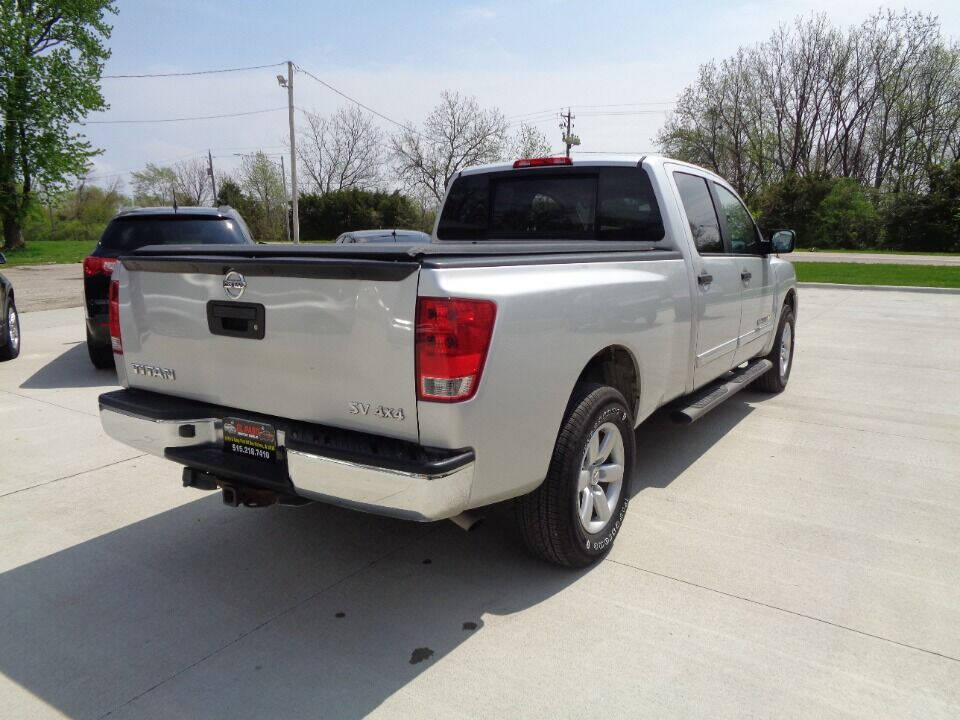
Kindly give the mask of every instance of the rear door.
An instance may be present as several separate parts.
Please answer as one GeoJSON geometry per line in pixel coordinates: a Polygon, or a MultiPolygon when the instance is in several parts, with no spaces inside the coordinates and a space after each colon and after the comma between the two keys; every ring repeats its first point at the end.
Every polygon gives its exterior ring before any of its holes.
{"type": "Polygon", "coordinates": [[[725,251],[719,220],[707,179],[684,168],[668,165],[688,226],[691,240],[696,250],[693,257],[698,283],[698,296],[695,303],[697,315],[697,346],[693,385],[698,388],[733,367],[736,353],[741,320],[741,287],[740,270],[735,259],[725,251]]]}
{"type": "Polygon", "coordinates": [[[751,358],[761,351],[773,327],[773,306],[775,286],[773,274],[768,258],[761,254],[761,236],[748,210],[735,194],[719,183],[713,182],[713,189],[727,248],[740,273],[742,300],[741,320],[738,335],[738,346],[734,362],[738,364],[751,358]]]}
{"type": "Polygon", "coordinates": [[[411,262],[322,258],[276,258],[171,256],[149,257],[124,257],[124,271],[119,274],[123,351],[123,361],[130,386],[244,410],[417,441],[414,354],[414,323],[419,265],[411,262]],[[151,372],[152,367],[172,372],[151,372]]]}

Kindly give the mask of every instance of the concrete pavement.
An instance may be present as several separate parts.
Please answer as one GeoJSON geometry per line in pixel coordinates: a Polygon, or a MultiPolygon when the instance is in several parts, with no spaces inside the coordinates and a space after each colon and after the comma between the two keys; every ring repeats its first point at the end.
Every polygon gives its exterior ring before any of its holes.
{"type": "Polygon", "coordinates": [[[676,428],[660,413],[639,428],[640,473],[626,523],[608,560],[589,570],[569,573],[526,557],[506,508],[468,535],[449,523],[420,526],[320,505],[259,510],[225,508],[215,495],[180,488],[178,468],[105,439],[96,417],[96,397],[113,379],[86,362],[81,309],[23,314],[24,353],[0,372],[0,716],[89,718],[512,717],[825,717],[956,718],[960,705],[960,295],[808,289],[801,292],[796,365],[789,389],[777,398],[744,392],[693,426],[676,428]]]}
{"type": "Polygon", "coordinates": [[[813,252],[797,250],[786,256],[786,259],[797,262],[829,262],[869,264],[898,264],[936,266],[960,266],[960,254],[944,256],[940,255],[897,254],[887,253],[844,253],[824,251],[813,252]]]}

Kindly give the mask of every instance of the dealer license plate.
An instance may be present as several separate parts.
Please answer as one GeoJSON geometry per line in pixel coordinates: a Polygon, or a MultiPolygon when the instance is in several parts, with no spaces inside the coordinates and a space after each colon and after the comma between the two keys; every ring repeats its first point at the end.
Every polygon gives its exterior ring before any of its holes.
{"type": "Polygon", "coordinates": [[[276,431],[272,425],[238,418],[224,418],[223,427],[224,449],[235,454],[267,461],[275,461],[277,449],[276,440],[276,431]]]}

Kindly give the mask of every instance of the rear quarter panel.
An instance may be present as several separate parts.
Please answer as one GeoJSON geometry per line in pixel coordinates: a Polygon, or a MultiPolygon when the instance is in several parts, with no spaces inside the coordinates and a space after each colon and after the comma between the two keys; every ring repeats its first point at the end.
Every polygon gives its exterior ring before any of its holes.
{"type": "Polygon", "coordinates": [[[690,302],[687,272],[683,260],[621,261],[497,267],[422,269],[418,295],[492,299],[497,305],[496,325],[477,396],[462,404],[417,403],[421,444],[443,447],[474,447],[478,461],[469,507],[478,507],[532,490],[545,476],[567,402],[581,372],[595,354],[610,345],[623,345],[633,355],[640,378],[641,391],[637,423],[669,397],[682,392],[689,366],[690,302]]]}

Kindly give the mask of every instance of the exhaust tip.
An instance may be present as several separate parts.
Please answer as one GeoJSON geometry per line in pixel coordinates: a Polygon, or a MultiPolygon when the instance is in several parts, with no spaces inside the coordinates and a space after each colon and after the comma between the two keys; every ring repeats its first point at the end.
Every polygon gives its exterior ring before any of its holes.
{"type": "Polygon", "coordinates": [[[466,532],[470,532],[483,522],[483,517],[467,512],[463,512],[448,519],[466,532]]]}
{"type": "Polygon", "coordinates": [[[235,488],[224,485],[222,488],[222,499],[224,504],[230,507],[238,507],[240,503],[240,498],[235,488]]]}

